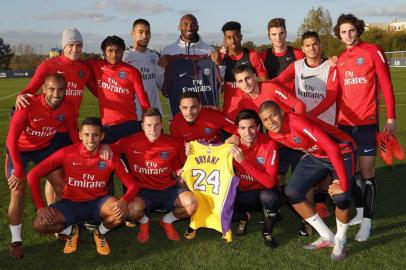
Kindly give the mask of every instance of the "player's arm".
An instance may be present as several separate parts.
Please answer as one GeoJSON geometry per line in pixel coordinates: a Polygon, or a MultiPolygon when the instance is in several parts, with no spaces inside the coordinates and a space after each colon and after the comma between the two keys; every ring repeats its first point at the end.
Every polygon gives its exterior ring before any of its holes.
{"type": "Polygon", "coordinates": [[[125,165],[122,160],[116,157],[112,159],[112,161],[114,169],[115,172],[122,183],[126,186],[127,190],[126,192],[120,199],[124,200],[127,204],[137,195],[140,189],[140,188],[137,183],[133,176],[129,170],[125,165]]]}
{"type": "Polygon", "coordinates": [[[143,84],[142,77],[140,73],[137,69],[133,68],[133,78],[132,83],[139,102],[143,111],[144,111],[150,107],[151,106],[143,84]]]}
{"type": "Polygon", "coordinates": [[[291,110],[297,114],[305,114],[306,112],[306,105],[299,99],[290,91],[282,85],[272,82],[270,82],[274,84],[276,88],[275,91],[272,91],[274,96],[278,101],[279,102],[289,107],[291,110]]]}
{"type": "Polygon", "coordinates": [[[222,130],[226,131],[228,133],[233,134],[237,132],[237,130],[236,126],[232,120],[231,120],[222,113],[220,112],[218,112],[218,119],[222,122],[218,123],[222,130]]]}
{"type": "Polygon", "coordinates": [[[337,100],[338,93],[339,89],[339,87],[336,68],[334,67],[335,68],[330,68],[326,87],[327,87],[326,92],[326,96],[314,109],[307,113],[311,115],[311,116],[316,117],[331,107],[337,100]]]}
{"type": "MultiPolygon", "coordinates": [[[[44,160],[32,169],[29,173],[27,177],[28,182],[29,186],[32,196],[32,198],[37,209],[45,207],[46,205],[43,198],[41,194],[41,178],[46,176],[58,168],[62,166],[64,160],[67,158],[66,153],[64,148],[62,148],[44,160]]],[[[65,175],[69,174],[65,170],[65,175]]]]}
{"type": "Polygon", "coordinates": [[[342,154],[338,145],[323,131],[318,126],[303,118],[302,117],[303,121],[295,123],[295,127],[303,136],[307,137],[312,141],[316,143],[321,150],[325,152],[336,172],[339,179],[340,185],[343,192],[347,191],[349,187],[349,182],[344,163],[342,154]]]}
{"type": "Polygon", "coordinates": [[[287,68],[282,71],[278,76],[271,80],[273,82],[283,85],[288,88],[291,84],[292,80],[296,79],[295,78],[295,66],[294,62],[293,62],[289,64],[287,68]]]}
{"type": "Polygon", "coordinates": [[[391,133],[395,132],[395,117],[396,119],[395,110],[395,101],[392,83],[391,81],[390,72],[385,55],[381,48],[375,46],[376,51],[371,53],[373,58],[376,70],[376,74],[378,78],[378,82],[382,90],[386,107],[387,122],[384,129],[388,132],[391,133]]]}
{"type": "Polygon", "coordinates": [[[258,54],[254,51],[250,51],[249,55],[250,59],[250,61],[259,79],[259,81],[265,81],[269,79],[267,70],[266,69],[262,60],[258,54]]]}

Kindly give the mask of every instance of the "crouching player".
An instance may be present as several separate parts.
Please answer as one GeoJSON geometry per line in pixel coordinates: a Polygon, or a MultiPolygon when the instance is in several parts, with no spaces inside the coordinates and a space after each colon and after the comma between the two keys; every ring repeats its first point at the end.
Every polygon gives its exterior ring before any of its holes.
{"type": "Polygon", "coordinates": [[[100,224],[93,234],[98,253],[102,255],[108,255],[110,251],[105,235],[109,230],[123,222],[128,214],[127,206],[138,192],[139,188],[131,174],[119,159],[115,157],[111,160],[102,160],[99,156],[99,148],[104,135],[100,118],[90,117],[82,121],[79,132],[79,137],[82,142],[63,148],[46,159],[33,169],[28,176],[28,182],[37,211],[37,215],[34,221],[34,229],[43,234],[60,233],[68,235],[63,253],[71,253],[76,251],[79,234],[77,223],[88,220],[92,220],[100,224]],[[41,178],[59,167],[63,167],[65,176],[65,183],[61,200],[46,207],[41,195],[40,184],[41,178]],[[109,196],[106,187],[110,174],[114,171],[127,188],[127,192],[119,199],[109,196]]]}
{"type": "Polygon", "coordinates": [[[342,261],[345,257],[346,233],[348,229],[349,209],[351,202],[349,186],[354,174],[354,157],[355,143],[350,137],[340,130],[321,121],[314,123],[303,116],[287,113],[283,113],[278,105],[270,100],[262,104],[259,111],[261,120],[268,131],[268,135],[274,140],[288,147],[299,150],[305,153],[299,162],[285,191],[290,202],[294,208],[321,236],[317,241],[305,246],[306,249],[316,249],[328,247],[334,247],[330,257],[334,261],[342,261]],[[329,187],[328,191],[336,205],[336,214],[337,232],[335,236],[321,219],[312,205],[305,197],[306,193],[316,184],[323,180],[328,173],[332,175],[333,182],[329,187]]]}
{"type": "Polygon", "coordinates": [[[232,147],[231,152],[235,160],[236,175],[240,177],[240,181],[235,203],[235,217],[240,221],[235,232],[236,235],[245,235],[247,231],[247,226],[249,219],[248,212],[256,210],[260,208],[264,211],[265,220],[262,233],[265,245],[272,248],[276,248],[277,244],[273,232],[273,227],[280,217],[278,211],[281,204],[280,197],[277,185],[278,161],[278,153],[277,144],[266,135],[259,132],[260,120],[258,114],[252,110],[244,110],[239,112],[236,118],[237,130],[240,137],[240,145],[232,147]]]}

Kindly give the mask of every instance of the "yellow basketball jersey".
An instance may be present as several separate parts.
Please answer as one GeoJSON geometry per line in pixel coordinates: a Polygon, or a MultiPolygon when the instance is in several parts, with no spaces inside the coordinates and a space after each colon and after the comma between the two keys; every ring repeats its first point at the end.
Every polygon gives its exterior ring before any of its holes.
{"type": "Polygon", "coordinates": [[[190,191],[194,193],[199,203],[198,209],[192,217],[189,226],[194,229],[202,227],[214,229],[222,233],[224,238],[231,242],[231,233],[230,229],[234,203],[238,184],[238,179],[234,174],[232,162],[233,158],[230,152],[231,144],[214,145],[194,141],[189,144],[191,144],[191,152],[183,168],[182,178],[185,180],[190,191]]]}

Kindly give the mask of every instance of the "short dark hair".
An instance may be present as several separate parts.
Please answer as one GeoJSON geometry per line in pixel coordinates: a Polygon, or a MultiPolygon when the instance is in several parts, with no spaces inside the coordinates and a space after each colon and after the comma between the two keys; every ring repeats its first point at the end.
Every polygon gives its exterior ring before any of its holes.
{"type": "Polygon", "coordinates": [[[278,27],[276,28],[283,27],[285,31],[286,29],[285,19],[283,18],[275,18],[271,19],[268,23],[267,28],[269,32],[270,27],[271,28],[276,27],[278,27]]]}
{"type": "Polygon", "coordinates": [[[88,125],[92,126],[99,127],[100,131],[103,132],[103,127],[101,119],[98,117],[87,117],[81,122],[79,130],[82,130],[83,126],[88,125]]]}
{"type": "Polygon", "coordinates": [[[101,45],[101,49],[103,52],[104,53],[107,47],[110,46],[116,46],[123,50],[125,50],[125,43],[123,39],[117,36],[113,35],[114,36],[108,36],[102,41],[101,45]]]}
{"type": "Polygon", "coordinates": [[[230,22],[227,22],[223,25],[221,30],[222,30],[223,34],[224,33],[227,31],[231,31],[236,30],[241,31],[241,24],[238,22],[232,21],[228,21],[230,22]]]}
{"type": "Polygon", "coordinates": [[[147,26],[150,27],[150,23],[146,20],[142,18],[138,19],[133,22],[133,28],[135,28],[138,24],[142,24],[147,26]]]}
{"type": "Polygon", "coordinates": [[[264,102],[260,105],[259,109],[259,113],[260,113],[268,109],[272,108],[277,109],[275,110],[279,113],[281,113],[281,109],[279,105],[275,102],[273,101],[269,101],[269,100],[264,102]]]}
{"type": "Polygon", "coordinates": [[[261,123],[261,121],[259,117],[257,112],[253,110],[247,109],[245,110],[243,110],[238,113],[235,120],[235,123],[237,126],[238,127],[240,121],[242,120],[253,119],[258,127],[261,123]]]}
{"type": "Polygon", "coordinates": [[[152,116],[159,116],[159,117],[162,122],[162,115],[159,110],[158,108],[151,107],[149,108],[143,112],[142,116],[142,120],[144,120],[145,117],[152,116]]]}
{"type": "Polygon", "coordinates": [[[335,25],[333,30],[335,35],[338,39],[341,39],[340,34],[340,26],[345,23],[349,23],[353,25],[356,29],[359,37],[361,36],[365,29],[365,25],[364,21],[359,19],[355,16],[352,14],[342,14],[338,17],[337,21],[336,25],[335,25]]]}
{"type": "Polygon", "coordinates": [[[179,105],[182,99],[184,99],[188,98],[192,98],[196,99],[199,103],[201,103],[201,99],[199,94],[196,92],[190,91],[186,91],[182,93],[179,98],[179,105]]]}
{"type": "Polygon", "coordinates": [[[320,44],[320,39],[318,33],[314,31],[307,31],[303,33],[302,36],[302,44],[304,40],[310,38],[315,38],[320,44]]]}
{"type": "Polygon", "coordinates": [[[66,87],[66,81],[65,77],[61,74],[57,73],[52,73],[50,74],[49,74],[45,77],[44,82],[44,86],[50,79],[54,79],[56,80],[64,83],[64,87],[66,87]]]}
{"type": "Polygon", "coordinates": [[[240,65],[237,65],[237,66],[233,68],[232,73],[235,77],[236,74],[242,73],[246,71],[254,74],[255,73],[250,65],[244,64],[240,65]]]}

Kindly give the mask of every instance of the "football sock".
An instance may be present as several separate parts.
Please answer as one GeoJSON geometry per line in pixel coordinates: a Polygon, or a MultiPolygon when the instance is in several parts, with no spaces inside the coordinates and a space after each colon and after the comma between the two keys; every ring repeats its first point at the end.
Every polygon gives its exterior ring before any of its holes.
{"type": "Polygon", "coordinates": [[[363,180],[362,180],[360,175],[358,171],[354,176],[354,180],[352,185],[352,189],[355,207],[358,208],[359,208],[363,207],[363,203],[362,199],[363,193],[363,180]]]}
{"type": "Polygon", "coordinates": [[[309,218],[305,219],[319,234],[324,240],[330,240],[330,241],[334,240],[334,235],[317,213],[315,215],[309,218]]]}
{"type": "Polygon", "coordinates": [[[18,225],[10,225],[10,229],[12,238],[11,242],[20,242],[22,241],[21,234],[21,229],[22,225],[20,224],[18,225]]]}
{"type": "Polygon", "coordinates": [[[101,223],[98,228],[99,233],[103,235],[107,233],[107,232],[111,230],[107,228],[106,228],[103,223],[101,223]]]}
{"type": "Polygon", "coordinates": [[[163,217],[163,222],[168,223],[172,223],[176,221],[177,220],[179,219],[175,217],[172,211],[168,213],[163,217]]]}
{"type": "Polygon", "coordinates": [[[278,213],[273,211],[269,209],[265,209],[265,207],[263,210],[265,219],[264,228],[267,232],[273,232],[273,228],[275,224],[276,224],[278,220],[277,215],[278,217],[278,213]]]}
{"type": "Polygon", "coordinates": [[[340,239],[342,241],[346,241],[346,234],[349,227],[349,223],[345,224],[341,222],[337,219],[336,218],[337,229],[336,238],[340,239]]]}
{"type": "Polygon", "coordinates": [[[375,177],[370,177],[372,178],[365,179],[365,184],[363,196],[363,202],[364,210],[363,217],[366,218],[372,219],[374,210],[374,203],[376,195],[377,189],[376,184],[375,177]]]}
{"type": "Polygon", "coordinates": [[[60,234],[69,235],[71,235],[73,227],[72,226],[72,225],[69,226],[65,228],[65,229],[60,232],[60,234]]]}
{"type": "Polygon", "coordinates": [[[149,218],[145,215],[139,219],[138,222],[142,224],[145,224],[149,222],[149,218]]]}

